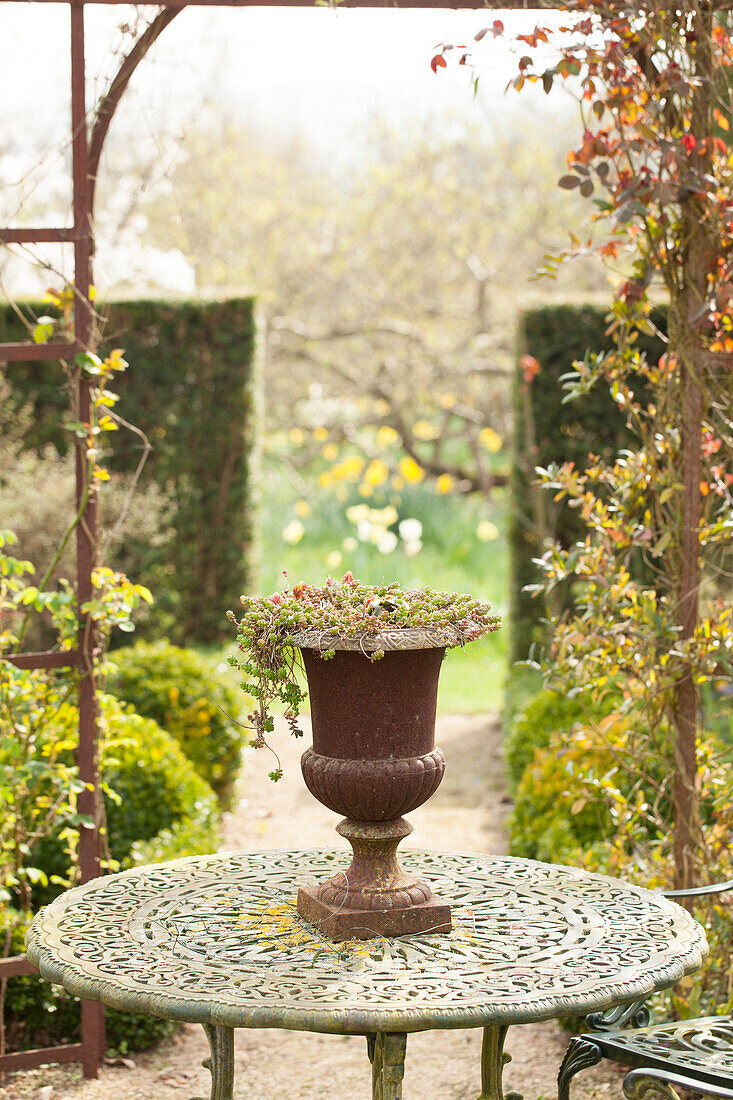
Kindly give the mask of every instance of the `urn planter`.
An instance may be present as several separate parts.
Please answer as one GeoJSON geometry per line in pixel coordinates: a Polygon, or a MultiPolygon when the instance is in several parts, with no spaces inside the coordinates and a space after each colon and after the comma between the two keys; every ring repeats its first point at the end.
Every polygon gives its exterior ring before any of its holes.
{"type": "Polygon", "coordinates": [[[413,829],[402,817],[432,797],[444,775],[445,757],[434,741],[438,680],[446,644],[452,644],[440,631],[396,630],[359,640],[299,634],[294,640],[301,648],[310,696],[313,745],[302,754],[302,771],[308,789],[325,806],[344,817],[335,830],[352,844],[352,862],[326,880],[299,890],[297,908],[302,917],[317,926],[322,933],[335,940],[451,931],[450,907],[434,895],[429,884],[399,867],[396,847],[413,829]],[[369,659],[369,651],[385,651],[378,660],[369,659]],[[320,654],[323,649],[336,651],[327,660],[320,654]]]}
{"type": "Polygon", "coordinates": [[[268,774],[275,781],[283,775],[279,756],[268,740],[274,729],[272,704],[281,701],[292,734],[299,736],[297,717],[306,693],[297,674],[298,655],[303,659],[310,697],[313,743],[302,757],[302,772],[310,792],[326,806],[343,817],[336,830],[352,845],[352,859],[327,879],[300,888],[297,903],[299,914],[333,940],[450,932],[452,924],[449,904],[434,895],[429,883],[399,867],[397,846],[413,829],[403,817],[433,795],[443,778],[445,759],[434,741],[438,678],[446,648],[463,645],[500,628],[501,620],[490,606],[465,593],[435,591],[428,587],[405,591],[396,583],[376,586],[361,583],[348,571],[339,583],[330,577],[321,585],[298,583],[270,596],[241,596],[242,618],[227,612],[236,627],[241,658],[231,656],[230,663],[244,674],[241,687],[256,702],[248,716],[255,735],[249,744],[269,750],[278,765],[268,774]]]}

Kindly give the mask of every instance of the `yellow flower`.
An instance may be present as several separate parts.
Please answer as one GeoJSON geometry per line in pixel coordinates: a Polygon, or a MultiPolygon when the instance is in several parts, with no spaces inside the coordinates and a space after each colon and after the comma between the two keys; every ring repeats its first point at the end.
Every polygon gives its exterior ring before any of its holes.
{"type": "Polygon", "coordinates": [[[405,456],[399,461],[398,468],[400,473],[406,482],[411,483],[416,483],[422,480],[424,476],[424,471],[416,461],[411,456],[405,456]]]}
{"type": "Polygon", "coordinates": [[[329,488],[334,482],[334,478],[331,472],[327,471],[318,476],[318,483],[319,487],[324,488],[329,488]]]}
{"type": "Polygon", "coordinates": [[[439,402],[442,408],[447,409],[453,408],[456,403],[456,396],[450,393],[445,393],[440,395],[439,402]]]}
{"type": "Polygon", "coordinates": [[[324,459],[328,461],[334,461],[338,455],[338,446],[333,443],[327,443],[322,449],[321,453],[324,459]]]}
{"type": "Polygon", "coordinates": [[[368,497],[372,495],[374,491],[373,486],[367,483],[362,483],[359,487],[359,491],[360,495],[364,497],[368,497]]]}
{"type": "Polygon", "coordinates": [[[306,500],[302,499],[297,501],[294,507],[294,510],[297,516],[302,519],[306,517],[310,514],[311,510],[309,503],[306,500]]]}
{"type": "Polygon", "coordinates": [[[293,428],[288,433],[290,441],[294,446],[302,446],[305,441],[305,434],[303,430],[299,428],[293,428]]]}
{"type": "Polygon", "coordinates": [[[383,399],[377,399],[373,405],[374,412],[379,416],[384,416],[390,411],[390,407],[387,401],[383,399]]]}
{"type": "Polygon", "coordinates": [[[365,462],[361,456],[353,455],[343,460],[332,468],[332,474],[335,480],[348,479],[354,481],[359,478],[364,468],[365,462]]]}
{"type": "Polygon", "coordinates": [[[329,553],[326,558],[326,564],[331,568],[336,568],[340,566],[342,562],[342,554],[336,550],[329,553]]]}
{"type": "Polygon", "coordinates": [[[438,438],[440,434],[440,430],[434,425],[424,419],[416,421],[412,429],[413,435],[420,440],[429,441],[438,438]]]}
{"type": "Polygon", "coordinates": [[[325,442],[328,438],[328,430],[323,427],[317,427],[313,432],[313,437],[316,441],[321,442],[325,442]]]}
{"type": "Polygon", "coordinates": [[[397,441],[399,437],[397,432],[391,427],[384,425],[378,429],[376,437],[377,445],[381,448],[385,448],[389,447],[397,441]]]}
{"type": "Polygon", "coordinates": [[[479,539],[486,542],[495,540],[499,535],[499,530],[495,524],[488,520],[481,520],[477,526],[476,530],[476,534],[479,539]]]}
{"type": "Polygon", "coordinates": [[[399,491],[404,488],[405,482],[402,477],[395,476],[391,480],[391,485],[394,490],[399,491]]]}
{"type": "Polygon", "coordinates": [[[444,494],[450,492],[454,484],[454,479],[450,474],[444,473],[437,478],[436,483],[436,489],[439,493],[444,494]]]}
{"type": "Polygon", "coordinates": [[[389,469],[386,463],[380,459],[375,459],[369,465],[364,474],[364,478],[365,482],[373,486],[377,486],[386,481],[389,475],[389,469]]]}
{"type": "Polygon", "coordinates": [[[479,434],[479,441],[486,449],[493,453],[499,452],[503,444],[502,438],[491,427],[485,427],[479,434]]]}

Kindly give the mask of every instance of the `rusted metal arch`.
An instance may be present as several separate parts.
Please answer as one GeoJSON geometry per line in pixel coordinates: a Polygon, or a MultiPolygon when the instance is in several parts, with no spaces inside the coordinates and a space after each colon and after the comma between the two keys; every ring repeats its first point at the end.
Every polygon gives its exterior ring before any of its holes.
{"type": "MultiPolygon", "coordinates": [[[[73,223],[72,228],[0,229],[0,243],[74,242],[74,283],[76,295],[74,340],[38,346],[28,343],[0,346],[0,361],[59,358],[68,359],[90,347],[93,330],[93,315],[90,298],[94,244],[93,221],[95,187],[102,151],[112,118],[132,75],[160,34],[182,9],[183,5],[164,7],[150,23],[123,62],[99,104],[89,136],[86,115],[84,12],[83,4],[71,4],[71,50],[73,223]]],[[[100,820],[96,688],[93,669],[96,646],[94,623],[90,619],[80,625],[76,648],[68,652],[23,653],[6,658],[19,669],[81,668],[79,692],[79,735],[77,757],[80,779],[91,787],[79,795],[79,812],[92,818],[95,828],[81,831],[79,856],[82,882],[100,874],[100,820]]],[[[104,1006],[90,1001],[82,1002],[82,1042],[0,1056],[0,1070],[19,1070],[50,1062],[82,1061],[84,1077],[96,1077],[105,1046],[104,1006]]],[[[97,549],[96,500],[90,496],[77,525],[77,589],[79,606],[91,598],[93,593],[92,575],[97,549]]],[[[75,442],[76,508],[80,510],[88,482],[88,461],[82,441],[75,442]]],[[[0,979],[37,973],[24,955],[0,960],[0,979]]],[[[90,383],[80,376],[75,395],[80,421],[88,421],[90,412],[90,383]]]]}
{"type": "Polygon", "coordinates": [[[97,110],[89,144],[88,170],[89,178],[89,215],[93,218],[96,184],[101,155],[112,118],[134,72],[160,34],[183,8],[178,6],[170,6],[163,8],[151,22],[122,63],[107,92],[101,99],[97,110]]]}

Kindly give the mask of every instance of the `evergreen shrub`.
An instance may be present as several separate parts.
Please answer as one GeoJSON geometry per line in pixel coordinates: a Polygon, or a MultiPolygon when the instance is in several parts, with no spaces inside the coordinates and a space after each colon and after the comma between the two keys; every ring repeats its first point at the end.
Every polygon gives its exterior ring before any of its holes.
{"type": "Polygon", "coordinates": [[[602,708],[586,696],[561,694],[551,689],[544,689],[526,701],[524,706],[517,710],[504,743],[504,754],[510,788],[515,791],[525,771],[532,764],[536,752],[547,748],[553,734],[568,734],[576,724],[581,723],[589,718],[597,718],[608,712],[609,706],[607,699],[602,708]]]}
{"type": "MultiPolygon", "coordinates": [[[[532,561],[543,553],[543,541],[548,538],[568,547],[585,535],[575,510],[552,503],[551,496],[532,487],[535,468],[570,461],[585,469],[589,452],[608,457],[632,442],[623,417],[607,388],[598,385],[582,399],[563,404],[564,393],[561,377],[571,371],[574,360],[583,358],[589,350],[596,352],[614,347],[613,336],[607,334],[606,310],[595,307],[560,305],[526,311],[519,320],[518,355],[513,381],[514,437],[511,476],[511,500],[509,530],[510,576],[509,650],[511,662],[526,660],[534,643],[544,643],[542,620],[549,612],[542,599],[524,591],[525,586],[537,583],[538,575],[532,561]],[[530,381],[525,380],[525,354],[537,359],[540,369],[530,381]]],[[[638,346],[653,358],[661,356],[665,346],[654,337],[641,337],[638,346]]],[[[654,323],[662,330],[664,315],[654,314],[654,323]]],[[[564,594],[566,605],[570,603],[570,592],[564,594]]]]}
{"type": "MultiPolygon", "coordinates": [[[[176,741],[150,719],[141,716],[109,695],[100,695],[102,717],[101,770],[104,782],[115,794],[105,798],[110,855],[124,867],[215,851],[218,846],[218,810],[216,795],[195,770],[176,741]]],[[[80,1010],[78,1000],[60,988],[32,977],[19,977],[8,981],[5,1014],[9,1046],[15,1049],[73,1041],[79,1032],[80,1010]]],[[[107,1040],[110,1047],[120,1052],[145,1048],[174,1031],[175,1024],[148,1016],[107,1010],[107,1040]]],[[[52,836],[40,843],[34,863],[51,879],[67,872],[69,859],[64,841],[52,836]]],[[[57,720],[67,726],[69,743],[76,741],[77,709],[67,705],[60,709],[57,720]]],[[[49,902],[60,890],[50,880],[49,885],[33,887],[34,908],[49,902]]],[[[16,933],[18,953],[22,952],[22,927],[16,933]]]]}
{"type": "MultiPolygon", "coordinates": [[[[254,305],[251,297],[220,302],[129,301],[109,304],[101,309],[108,319],[102,351],[122,346],[130,368],[117,381],[122,416],[145,433],[152,445],[141,483],[156,483],[163,498],[164,529],[159,537],[127,538],[110,562],[153,591],[156,602],[148,621],[140,626],[151,637],[167,635],[175,642],[213,643],[227,637],[226,609],[237,606],[238,595],[251,586],[252,506],[252,458],[255,450],[257,394],[254,305]]],[[[61,456],[71,450],[72,436],[60,426],[69,415],[64,373],[58,362],[11,363],[1,368],[10,388],[2,418],[17,418],[26,410],[23,447],[41,453],[51,444],[61,456]]],[[[115,438],[114,454],[107,459],[110,470],[128,474],[136,469],[141,453],[140,436],[123,430],[115,438]]],[[[14,341],[27,336],[11,305],[0,306],[0,341],[14,341]]],[[[48,313],[48,306],[30,302],[22,307],[28,317],[48,313]]]]}
{"type": "MultiPolygon", "coordinates": [[[[587,782],[581,787],[579,779],[583,774],[583,756],[579,750],[585,738],[582,731],[576,734],[552,733],[547,747],[536,749],[517,786],[514,807],[509,822],[510,854],[548,862],[581,865],[612,831],[609,809],[601,788],[589,793],[587,782]],[[573,751],[573,740],[578,743],[578,751],[573,751]]],[[[610,752],[607,757],[596,762],[601,769],[613,769],[613,759],[610,752]]]]}
{"type": "MultiPolygon", "coordinates": [[[[184,826],[194,849],[179,853],[180,844],[176,844],[176,854],[197,854],[214,851],[218,846],[218,810],[216,797],[211,788],[196,771],[175,739],[153,721],[138,714],[110,696],[102,696],[102,712],[104,727],[102,757],[102,776],[116,797],[105,799],[110,850],[113,859],[125,866],[130,865],[133,846],[136,842],[152,841],[162,833],[184,826]]],[[[165,852],[161,851],[161,858],[172,858],[165,852]]]]}
{"type": "Polygon", "coordinates": [[[241,727],[234,725],[225,712],[237,719],[241,706],[241,694],[225,678],[232,675],[228,665],[203,656],[194,650],[181,648],[164,641],[150,643],[142,641],[114,652],[110,661],[114,670],[108,678],[108,689],[132,706],[137,713],[153,720],[175,739],[198,772],[214,790],[225,805],[229,804],[240,761],[240,754],[244,739],[241,727]]]}

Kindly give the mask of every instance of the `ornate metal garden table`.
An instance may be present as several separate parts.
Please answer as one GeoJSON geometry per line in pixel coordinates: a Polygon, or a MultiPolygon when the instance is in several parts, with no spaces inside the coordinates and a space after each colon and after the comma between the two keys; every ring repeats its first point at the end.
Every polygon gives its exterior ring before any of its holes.
{"type": "Polygon", "coordinates": [[[97,879],[68,892],[37,914],[27,937],[27,954],[43,977],[76,994],[117,1008],[203,1024],[211,1045],[212,1100],[233,1100],[233,1028],[268,1027],[367,1036],[375,1100],[400,1100],[407,1033],[426,1029],[484,1027],[481,1100],[501,1100],[502,1047],[508,1026],[556,1017],[581,1015],[635,999],[672,984],[699,966],[707,950],[703,930],[683,909],[657,894],[600,875],[516,858],[405,851],[404,867],[426,875],[453,907],[454,929],[448,934],[333,943],[302,921],[294,908],[298,887],[337,869],[344,860],[343,851],[281,850],[190,858],[97,879]]]}

